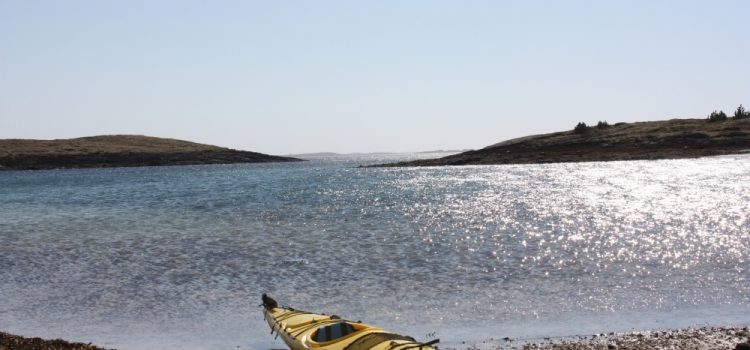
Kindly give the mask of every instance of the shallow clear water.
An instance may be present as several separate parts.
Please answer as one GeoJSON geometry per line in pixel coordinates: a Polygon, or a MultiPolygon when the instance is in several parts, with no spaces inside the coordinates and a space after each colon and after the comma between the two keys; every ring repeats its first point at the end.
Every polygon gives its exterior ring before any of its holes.
{"type": "Polygon", "coordinates": [[[656,327],[680,327],[698,324],[750,323],[750,156],[728,156],[702,159],[568,164],[379,169],[355,168],[357,164],[390,160],[394,155],[383,158],[326,158],[298,164],[264,164],[18,172],[0,172],[0,330],[25,335],[68,338],[117,348],[264,349],[284,347],[270,335],[258,307],[260,293],[267,292],[284,304],[312,311],[334,313],[425,339],[433,331],[445,346],[486,342],[491,339],[584,334],[656,327]]]}

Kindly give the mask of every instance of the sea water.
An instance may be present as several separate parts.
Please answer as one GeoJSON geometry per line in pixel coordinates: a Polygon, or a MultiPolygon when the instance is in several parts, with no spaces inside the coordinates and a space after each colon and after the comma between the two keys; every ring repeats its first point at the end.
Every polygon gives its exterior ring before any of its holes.
{"type": "Polygon", "coordinates": [[[501,337],[523,339],[639,329],[750,323],[750,155],[695,159],[564,164],[401,168],[360,168],[356,166],[413,157],[384,155],[322,158],[292,163],[0,172],[0,332],[87,342],[124,349],[267,349],[285,347],[271,335],[258,306],[261,293],[267,292],[284,305],[359,320],[423,340],[439,337],[444,348],[501,342],[501,337]]]}

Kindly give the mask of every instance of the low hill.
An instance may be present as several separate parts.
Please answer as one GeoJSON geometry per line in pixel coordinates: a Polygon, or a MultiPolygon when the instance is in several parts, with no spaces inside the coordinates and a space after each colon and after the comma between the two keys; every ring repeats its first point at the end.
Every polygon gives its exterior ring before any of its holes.
{"type": "Polygon", "coordinates": [[[490,164],[515,164],[596,161],[688,158],[750,152],[750,119],[733,119],[711,122],[705,119],[673,119],[664,121],[621,123],[601,128],[589,127],[579,133],[572,130],[547,134],[535,135],[500,142],[478,150],[473,150],[440,158],[379,165],[381,166],[426,166],[449,165],[490,164]]]}
{"type": "Polygon", "coordinates": [[[253,152],[235,150],[221,147],[179,140],[135,135],[108,135],[56,140],[7,139],[0,140],[0,170],[24,170],[70,168],[118,167],[145,166],[212,164],[300,161],[295,158],[276,156],[253,152]]]}

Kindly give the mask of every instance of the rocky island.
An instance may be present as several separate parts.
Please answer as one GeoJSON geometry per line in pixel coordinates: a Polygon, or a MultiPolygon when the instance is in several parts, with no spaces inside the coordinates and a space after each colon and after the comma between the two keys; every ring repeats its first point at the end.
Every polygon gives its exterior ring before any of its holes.
{"type": "Polygon", "coordinates": [[[145,166],[182,165],[276,162],[302,161],[300,159],[232,149],[180,140],[136,135],[108,135],[56,140],[7,139],[0,140],[0,170],[31,170],[73,168],[124,167],[145,166]]]}
{"type": "Polygon", "coordinates": [[[517,164],[659,159],[693,158],[706,156],[745,153],[750,152],[750,118],[725,118],[720,120],[700,119],[675,119],[660,121],[609,124],[605,122],[590,127],[580,122],[574,130],[522,137],[501,142],[479,149],[439,158],[377,165],[378,167],[411,166],[465,165],[478,164],[517,164]]]}

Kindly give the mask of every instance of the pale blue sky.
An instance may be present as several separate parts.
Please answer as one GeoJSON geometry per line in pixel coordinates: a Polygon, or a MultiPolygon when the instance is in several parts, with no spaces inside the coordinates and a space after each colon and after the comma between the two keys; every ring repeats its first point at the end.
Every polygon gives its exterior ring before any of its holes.
{"type": "Polygon", "coordinates": [[[703,117],[713,109],[733,110],[740,102],[750,106],[750,1],[224,1],[62,1],[0,0],[0,138],[64,138],[103,134],[141,134],[182,139],[268,153],[410,151],[482,147],[508,138],[572,128],[579,121],[640,121],[682,117],[703,117]]]}

